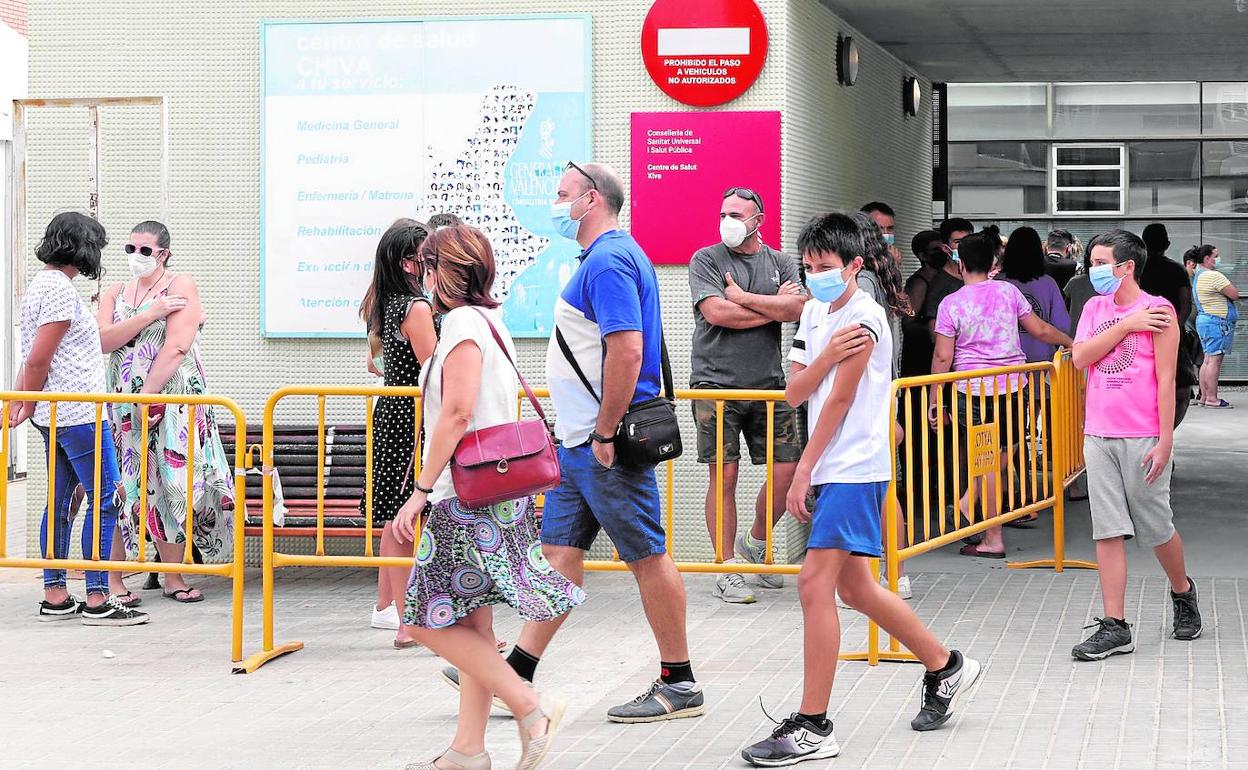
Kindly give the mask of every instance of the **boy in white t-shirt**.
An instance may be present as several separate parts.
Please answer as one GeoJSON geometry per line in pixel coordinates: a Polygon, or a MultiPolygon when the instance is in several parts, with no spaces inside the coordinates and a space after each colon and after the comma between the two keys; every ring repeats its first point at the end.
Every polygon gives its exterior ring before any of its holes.
{"type": "Polygon", "coordinates": [[[790,356],[793,363],[786,394],[793,406],[809,403],[811,433],[788,495],[787,508],[798,520],[812,523],[807,553],[798,581],[804,621],[804,681],[801,708],[779,724],[769,737],[742,750],[742,757],[753,765],[771,767],[836,756],[839,752],[827,712],[839,653],[840,631],[836,595],[896,637],[926,665],[923,706],[910,725],[917,731],[935,730],[950,719],[956,701],[977,681],[981,664],[941,645],[903,600],[877,584],[866,560],[881,556],[881,513],[892,475],[892,424],[890,417],[892,342],[884,309],[858,288],[856,278],[863,265],[861,232],[852,218],[835,212],[810,221],[797,240],[812,298],[805,306],[790,356]],[[857,325],[864,333],[854,338],[836,332],[857,325]],[[817,501],[813,512],[807,509],[806,498],[813,485],[817,501]]]}

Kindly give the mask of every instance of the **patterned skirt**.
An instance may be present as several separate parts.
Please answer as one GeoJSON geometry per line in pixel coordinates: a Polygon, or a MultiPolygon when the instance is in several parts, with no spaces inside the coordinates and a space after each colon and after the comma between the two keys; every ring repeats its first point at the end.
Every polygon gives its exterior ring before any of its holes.
{"type": "Polygon", "coordinates": [[[583,590],[551,567],[543,555],[532,498],[506,502],[482,509],[466,509],[456,497],[436,503],[422,531],[406,597],[404,624],[432,629],[449,627],[483,605],[508,604],[527,620],[544,621],[563,615],[586,599],[583,590]]]}

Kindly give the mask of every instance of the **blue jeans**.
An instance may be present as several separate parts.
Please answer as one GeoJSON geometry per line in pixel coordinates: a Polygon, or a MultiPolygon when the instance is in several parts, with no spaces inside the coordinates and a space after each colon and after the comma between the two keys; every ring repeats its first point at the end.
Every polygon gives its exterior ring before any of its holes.
{"type": "MultiPolygon", "coordinates": [[[[58,426],[56,438],[56,473],[52,504],[55,509],[54,558],[68,558],[71,533],[70,506],[75,487],[81,482],[85,492],[84,503],[86,514],[81,536],[81,550],[85,559],[94,559],[95,437],[95,424],[58,426]]],[[[118,511],[117,497],[120,482],[119,469],[109,423],[105,420],[102,424],[101,446],[99,461],[101,474],[100,535],[101,558],[107,558],[110,552],[118,511]]],[[[106,571],[85,571],[86,594],[108,594],[108,577],[106,571]]],[[[47,569],[44,573],[44,589],[67,587],[65,570],[47,569]]],[[[43,558],[50,558],[47,552],[48,509],[45,505],[39,540],[43,558]]],[[[35,425],[43,436],[46,451],[50,441],[49,428],[35,425]]]]}

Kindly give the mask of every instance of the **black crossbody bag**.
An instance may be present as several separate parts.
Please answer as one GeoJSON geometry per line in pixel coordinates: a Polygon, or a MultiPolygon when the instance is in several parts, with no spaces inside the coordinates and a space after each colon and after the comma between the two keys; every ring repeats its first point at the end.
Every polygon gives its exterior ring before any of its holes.
{"type": "MultiPolygon", "coordinates": [[[[664,393],[657,397],[630,405],[617,429],[614,440],[617,460],[621,465],[634,469],[649,467],[678,458],[684,451],[675,409],[673,379],[664,338],[662,345],[661,365],[664,393]]],[[[555,334],[560,350],[592,397],[601,404],[601,400],[578,363],[560,330],[556,327],[555,334]]]]}

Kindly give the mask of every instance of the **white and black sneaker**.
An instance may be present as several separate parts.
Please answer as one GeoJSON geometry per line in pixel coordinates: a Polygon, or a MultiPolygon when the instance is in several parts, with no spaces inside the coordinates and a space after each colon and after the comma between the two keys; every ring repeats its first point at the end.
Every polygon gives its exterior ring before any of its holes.
{"type": "Polygon", "coordinates": [[[82,625],[90,626],[132,626],[147,623],[150,619],[150,615],[133,609],[111,599],[96,607],[84,606],[81,612],[82,625]]]}
{"type": "Polygon", "coordinates": [[[1189,591],[1181,594],[1171,592],[1170,597],[1173,604],[1173,635],[1175,639],[1189,641],[1198,638],[1202,632],[1202,620],[1198,605],[1198,596],[1195,582],[1189,578],[1189,591]]]}
{"type": "Polygon", "coordinates": [[[86,604],[70,594],[63,603],[53,604],[45,600],[41,601],[38,616],[38,621],[45,622],[67,620],[78,620],[86,604]]]}
{"type": "Polygon", "coordinates": [[[970,691],[978,680],[982,670],[981,664],[975,660],[966,657],[957,650],[952,650],[950,664],[944,670],[937,672],[927,672],[924,677],[922,703],[920,712],[911,722],[912,729],[919,731],[928,731],[937,729],[947,722],[954,714],[954,707],[961,696],[970,691]]]}
{"type": "Polygon", "coordinates": [[[824,725],[819,725],[798,713],[794,713],[779,723],[770,736],[742,750],[741,755],[745,761],[756,767],[779,767],[793,765],[806,760],[829,759],[839,755],[839,747],[834,736],[832,720],[824,719],[824,725]]]}
{"type": "Polygon", "coordinates": [[[1078,660],[1089,661],[1098,661],[1114,655],[1132,653],[1135,648],[1129,624],[1122,620],[1111,618],[1096,618],[1094,624],[1085,628],[1098,628],[1090,637],[1072,649],[1072,657],[1078,660]]]}

